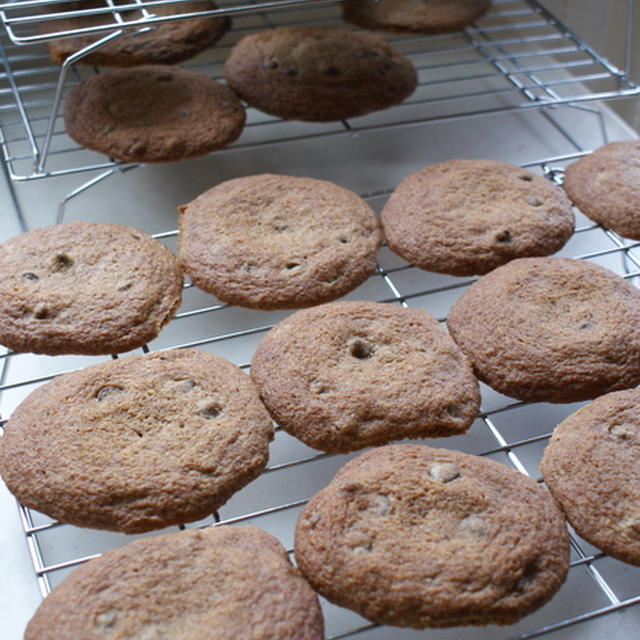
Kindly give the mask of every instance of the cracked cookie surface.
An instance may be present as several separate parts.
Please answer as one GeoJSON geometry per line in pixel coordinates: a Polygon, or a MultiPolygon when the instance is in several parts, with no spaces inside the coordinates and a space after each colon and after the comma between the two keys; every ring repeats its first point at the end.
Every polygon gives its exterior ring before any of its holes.
{"type": "Polygon", "coordinates": [[[279,175],[263,174],[225,181],[180,208],[179,259],[195,285],[215,295],[221,301],[251,308],[266,309],[300,308],[332,300],[349,292],[369,277],[375,270],[377,252],[383,238],[375,214],[362,198],[350,191],[328,181],[279,175]]]}
{"type": "Polygon", "coordinates": [[[12,414],[0,444],[0,474],[19,501],[60,521],[80,526],[134,533],[204,518],[227,501],[231,495],[260,474],[268,461],[268,444],[273,436],[272,422],[249,377],[229,361],[204,351],[178,350],[122,358],[60,376],[32,392],[12,414]]]}
{"type": "MultiPolygon", "coordinates": [[[[128,31],[78,60],[79,64],[116,67],[129,67],[146,64],[176,64],[192,57],[216,43],[230,27],[230,20],[227,16],[219,17],[205,16],[184,20],[172,20],[156,23],[147,32],[128,31]]],[[[115,25],[112,12],[98,14],[70,17],[66,16],[57,20],[48,20],[39,24],[39,29],[42,34],[88,28],[106,24],[115,25]]],[[[47,43],[53,60],[61,64],[66,58],[108,34],[108,29],[93,34],[53,40],[47,43]]],[[[156,17],[169,17],[173,15],[216,10],[215,3],[206,1],[152,6],[151,11],[156,17]]],[[[90,0],[64,4],[52,10],[64,11],[106,8],[103,0],[90,0]]],[[[125,21],[143,19],[140,10],[118,12],[125,21]]],[[[113,5],[127,4],[126,0],[117,0],[113,5]]]]}
{"type": "Polygon", "coordinates": [[[226,146],[235,140],[241,133],[245,122],[245,112],[236,94],[226,86],[205,75],[181,68],[159,65],[145,65],[127,69],[111,70],[86,78],[71,91],[65,103],[64,118],[67,133],[77,142],[85,147],[125,162],[169,162],[203,155],[226,146]]]}
{"type": "Polygon", "coordinates": [[[477,415],[479,404],[478,385],[468,361],[447,333],[428,312],[381,303],[340,301],[297,312],[274,327],[259,343],[252,362],[251,374],[269,411],[282,428],[312,447],[329,452],[346,452],[403,438],[450,436],[464,433],[477,415]]]}
{"type": "Polygon", "coordinates": [[[250,638],[254,640],[320,640],[324,639],[322,615],[317,597],[290,561],[284,548],[275,538],[256,528],[248,526],[222,526],[171,533],[135,541],[87,562],[64,579],[42,603],[28,625],[24,640],[68,640],[80,638],[87,640],[125,640],[135,638],[142,640],[201,640],[205,638],[250,638]]]}
{"type": "Polygon", "coordinates": [[[344,20],[367,29],[377,29],[400,33],[438,33],[462,30],[487,12],[491,5],[491,0],[347,0],[342,2],[342,15],[344,20]]]}
{"type": "Polygon", "coordinates": [[[605,394],[565,419],[556,429],[544,453],[540,467],[546,484],[578,534],[589,542],[617,559],[640,566],[640,389],[631,389],[605,394]]]}
{"type": "Polygon", "coordinates": [[[460,276],[483,274],[515,258],[548,255],[561,249],[574,231],[574,219],[571,204],[562,189],[539,175],[511,164],[484,159],[458,159],[428,166],[402,180],[384,207],[381,218],[386,238],[391,249],[412,264],[426,270],[460,276]]]}
{"type": "Polygon", "coordinates": [[[347,119],[392,106],[401,102],[413,92],[417,83],[417,74],[410,60],[397,52],[380,35],[335,28],[309,27],[280,27],[246,36],[234,46],[224,66],[224,76],[227,82],[250,105],[272,115],[288,119],[308,121],[330,121],[347,119]]]}
{"type": "Polygon", "coordinates": [[[33,230],[15,237],[0,245],[0,343],[15,351],[49,354],[86,354],[90,355],[120,353],[139,347],[156,337],[180,305],[183,279],[176,259],[169,249],[146,233],[122,224],[71,222],[33,230]]]}
{"type": "Polygon", "coordinates": [[[295,536],[295,557],[304,576],[318,592],[332,602],[353,609],[373,622],[418,628],[481,624],[510,624],[546,603],[563,583],[568,569],[569,543],[563,517],[546,490],[526,476],[486,458],[420,445],[391,445],[364,452],[341,468],[327,487],[311,498],[299,516],[295,536]]]}
{"type": "Polygon", "coordinates": [[[584,214],[596,222],[628,238],[640,240],[640,217],[637,213],[640,209],[640,141],[631,140],[607,144],[571,164],[566,168],[563,186],[571,199],[584,214]]]}
{"type": "Polygon", "coordinates": [[[550,257],[516,259],[479,278],[453,305],[448,315],[447,325],[452,336],[471,360],[477,377],[501,393],[526,401],[571,402],[592,399],[606,392],[630,387],[640,383],[640,291],[629,282],[607,269],[583,260],[550,257]]]}

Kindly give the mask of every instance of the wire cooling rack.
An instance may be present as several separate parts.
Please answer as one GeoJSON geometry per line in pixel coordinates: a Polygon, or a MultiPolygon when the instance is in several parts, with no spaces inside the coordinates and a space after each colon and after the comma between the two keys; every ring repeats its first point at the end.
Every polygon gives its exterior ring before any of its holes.
{"type": "MultiPolygon", "coordinates": [[[[598,135],[600,144],[609,141],[607,110],[592,100],[638,94],[638,88],[619,70],[594,52],[533,1],[507,0],[495,2],[490,14],[461,34],[427,37],[394,37],[394,43],[419,68],[420,88],[404,105],[347,122],[325,124],[289,123],[249,110],[247,128],[236,144],[217,155],[237,173],[245,170],[245,160],[260,154],[273,157],[311,146],[325,165],[322,146],[344,140],[345,174],[352,145],[360,149],[358,158],[376,162],[372,140],[426,132],[436,148],[430,155],[447,160],[446,142],[436,134],[453,121],[453,129],[474,130],[503,124],[501,115],[535,111],[547,134],[569,151],[543,156],[527,151],[521,164],[561,185],[565,165],[597,145],[573,125],[579,115],[598,135]]],[[[4,44],[5,73],[0,79],[0,121],[6,173],[16,186],[25,189],[64,183],[53,217],[61,222],[88,204],[96,206],[106,193],[120,190],[120,183],[146,170],[139,166],[117,164],[78,147],[65,135],[58,117],[44,167],[38,169],[59,75],[42,44],[18,45],[16,35],[4,44]]],[[[432,640],[523,640],[542,636],[552,639],[605,637],[615,616],[640,609],[640,569],[611,559],[572,533],[571,567],[567,583],[547,606],[513,626],[416,631],[374,626],[353,613],[323,601],[328,639],[422,638],[432,640]]],[[[275,534],[291,552],[294,523],[302,506],[351,456],[317,453],[278,429],[267,471],[208,518],[185,527],[251,523],[275,534]]],[[[503,396],[482,385],[482,411],[466,435],[427,442],[493,458],[539,480],[538,461],[554,425],[582,405],[526,404],[503,396]]],[[[254,312],[223,304],[187,283],[180,312],[144,351],[193,347],[221,354],[247,370],[256,344],[268,329],[290,312],[254,312]]],[[[45,597],[74,567],[137,536],[81,529],[56,522],[19,504],[18,513],[40,591],[45,597]]],[[[389,302],[427,310],[444,323],[449,307],[473,280],[420,271],[382,248],[376,273],[348,297],[389,302]]],[[[49,357],[0,351],[0,409],[5,418],[30,391],[56,375],[108,359],[67,356],[49,357]]],[[[640,276],[640,242],[632,242],[592,223],[577,212],[577,230],[560,254],[596,262],[637,283],[640,276]]],[[[213,50],[188,65],[218,78],[229,47],[247,32],[273,25],[311,23],[338,24],[336,8],[315,1],[302,8],[253,13],[236,17],[234,30],[213,50]]],[[[164,218],[145,217],[141,226],[174,249],[177,232],[164,218]]],[[[391,176],[370,188],[357,190],[379,212],[398,179],[391,176]]],[[[18,217],[29,217],[34,207],[20,189],[14,195],[18,217]]],[[[188,181],[204,160],[170,166],[188,181]]],[[[10,25],[23,38],[35,32],[28,20],[10,25]]],[[[95,69],[73,68],[68,86],[95,69]]],[[[150,172],[154,186],[168,174],[156,168],[150,172]]],[[[5,5],[0,6],[3,21],[9,13],[5,5]]],[[[18,3],[33,8],[43,2],[18,3]]],[[[507,135],[504,125],[495,132],[507,135]]]]}
{"type": "MultiPolygon", "coordinates": [[[[419,87],[403,104],[380,113],[336,123],[321,124],[301,129],[270,117],[251,117],[242,138],[230,148],[238,149],[304,138],[362,133],[381,127],[404,127],[420,122],[437,122],[451,118],[631,96],[640,92],[624,71],[596,53],[534,0],[496,0],[489,14],[463,32],[428,37],[412,36],[389,36],[395,47],[410,58],[419,72],[419,87]]],[[[57,0],[32,0],[0,4],[0,20],[8,36],[0,50],[5,73],[0,74],[0,144],[10,179],[19,181],[84,171],[104,171],[118,164],[88,151],[77,157],[78,146],[65,135],[61,112],[65,94],[82,78],[95,69],[53,65],[44,46],[19,46],[52,38],[39,35],[36,20],[46,22],[46,16],[77,15],[57,0]],[[55,13],[36,13],[45,10],[55,13]]],[[[233,12],[234,28],[214,49],[185,65],[219,79],[231,46],[245,34],[277,25],[314,24],[341,25],[336,7],[325,0],[279,1],[268,3],[255,3],[221,2],[219,12],[233,12]]],[[[133,6],[150,14],[135,21],[154,24],[153,7],[168,0],[156,0],[120,5],[122,11],[133,6]]],[[[620,37],[626,40],[625,61],[630,62],[631,29],[620,37]]],[[[118,16],[111,0],[105,0],[105,7],[97,10],[118,16]]],[[[629,25],[633,3],[628,3],[629,25]]]]}

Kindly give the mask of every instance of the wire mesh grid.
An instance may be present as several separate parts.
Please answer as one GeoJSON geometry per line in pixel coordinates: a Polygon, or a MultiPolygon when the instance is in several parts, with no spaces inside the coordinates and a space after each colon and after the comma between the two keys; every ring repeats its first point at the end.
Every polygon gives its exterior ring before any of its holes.
{"type": "MultiPolygon", "coordinates": [[[[524,165],[560,184],[566,164],[587,150],[547,106],[557,98],[572,102],[567,94],[554,94],[567,84],[578,104],[609,92],[596,92],[589,82],[615,82],[614,96],[637,91],[623,75],[568,33],[534,2],[497,1],[491,15],[461,35],[426,38],[397,38],[394,42],[420,66],[421,91],[442,89],[444,94],[350,122],[327,125],[295,125],[250,112],[248,132],[230,152],[246,153],[263,146],[283,148],[287,142],[394,128],[516,109],[524,105],[538,105],[558,135],[570,141],[576,152],[528,161],[524,165]],[[452,85],[462,85],[478,73],[466,91],[454,87],[454,98],[447,94],[452,85]],[[536,29],[549,30],[551,36],[526,35],[536,29]],[[577,72],[581,82],[565,78],[568,71],[577,72]]],[[[572,533],[571,569],[567,583],[547,606],[514,626],[463,630],[465,639],[557,637],[553,634],[609,618],[612,613],[640,605],[640,570],[610,558],[572,533]]],[[[275,534],[291,552],[293,526],[300,508],[351,456],[317,453],[278,429],[267,471],[209,518],[185,527],[251,523],[275,534]]],[[[538,462],[552,428],[580,405],[546,405],[515,402],[483,386],[482,411],[466,436],[427,442],[493,458],[539,480],[538,462]]],[[[194,347],[224,355],[247,370],[254,347],[267,330],[287,313],[242,310],[220,303],[187,282],[180,311],[160,336],[142,351],[194,347]]],[[[52,521],[38,512],[19,506],[19,515],[40,590],[44,597],[76,566],[135,537],[81,529],[52,521]]],[[[395,256],[385,247],[380,253],[377,273],[348,297],[388,302],[427,309],[444,323],[449,307],[473,280],[422,272],[395,256]]],[[[97,184],[130,168],[109,163],[83,162],[90,152],[79,151],[60,130],[56,134],[50,160],[52,167],[39,176],[17,168],[33,167],[34,155],[15,151],[26,139],[13,88],[4,92],[7,102],[0,106],[4,150],[10,176],[19,179],[98,169],[94,177],[64,196],[58,220],[63,220],[66,203],[91,192],[97,184]]],[[[7,352],[0,354],[0,407],[5,417],[31,390],[56,375],[103,360],[61,356],[54,358],[7,352]]],[[[640,275],[640,246],[594,224],[579,214],[576,232],[560,254],[600,263],[634,282],[640,275]]],[[[19,54],[19,50],[7,47],[13,60],[6,78],[20,68],[19,95],[27,97],[28,124],[41,134],[45,125],[57,74],[43,52],[19,54]],[[43,68],[49,82],[33,82],[43,68]]],[[[371,624],[354,614],[323,601],[328,638],[428,638],[432,640],[458,639],[460,630],[431,630],[423,632],[391,629],[371,624]]],[[[275,24],[273,13],[265,13],[241,20],[227,40],[227,48],[246,32],[275,24]]],[[[391,183],[361,194],[378,212],[393,188],[391,183]]],[[[335,9],[305,8],[303,17],[329,24],[335,22],[335,9]]],[[[194,63],[195,68],[212,69],[218,77],[226,49],[194,63]]],[[[156,230],[155,236],[175,248],[176,229],[156,230]]],[[[301,14],[277,13],[278,23],[301,23],[301,14]]],[[[591,110],[600,119],[599,107],[573,106],[591,110]]],[[[78,70],[76,79],[94,69],[78,70]]]]}
{"type": "MultiPolygon", "coordinates": [[[[390,36],[394,46],[413,61],[419,73],[419,85],[414,94],[402,104],[385,111],[342,122],[296,127],[287,122],[249,110],[247,126],[241,138],[229,147],[230,151],[321,136],[351,135],[368,132],[381,127],[402,127],[472,115],[484,115],[498,112],[636,95],[640,90],[624,72],[596,53],[533,0],[497,0],[488,15],[461,33],[430,36],[390,36]]],[[[74,66],[67,77],[52,63],[44,47],[22,47],[8,41],[0,49],[5,71],[0,76],[0,143],[9,175],[14,180],[25,180],[84,171],[105,170],[118,164],[92,152],[77,153],[78,145],[65,134],[61,105],[67,92],[81,79],[96,69],[74,66]]],[[[336,7],[317,0],[307,0],[299,7],[237,14],[234,18],[234,27],[216,47],[185,65],[218,79],[222,77],[222,66],[231,48],[243,35],[272,26],[306,24],[341,25],[336,7]]],[[[24,29],[35,29],[35,25],[25,22],[24,29]]],[[[11,27],[4,15],[4,27],[11,27]]]]}
{"type": "MultiPolygon", "coordinates": [[[[300,508],[351,456],[315,452],[277,428],[270,463],[265,473],[209,518],[186,527],[252,523],[278,536],[291,553],[293,527],[300,508]]],[[[516,625],[500,629],[494,627],[465,632],[466,638],[533,638],[557,631],[640,603],[639,569],[611,559],[572,533],[572,553],[569,580],[548,606],[516,625]]],[[[482,411],[466,436],[424,442],[490,457],[540,480],[537,464],[546,442],[556,424],[580,405],[529,404],[511,400],[483,386],[482,411]]],[[[238,311],[226,304],[202,304],[202,299],[210,303],[212,298],[186,283],[183,308],[167,327],[168,334],[142,351],[191,347],[209,349],[225,355],[234,354],[236,362],[245,370],[249,368],[249,357],[241,358],[238,345],[243,343],[249,356],[256,343],[273,324],[261,322],[264,314],[242,311],[245,326],[238,326],[235,320],[221,319],[224,314],[238,311]],[[194,318],[207,318],[207,326],[234,328],[199,337],[188,326],[194,318]]],[[[57,522],[19,505],[20,518],[42,596],[46,595],[70,570],[107,549],[126,543],[132,536],[85,530],[57,522]]],[[[451,277],[423,272],[403,262],[383,248],[376,273],[365,286],[371,299],[428,309],[444,323],[449,306],[474,279],[451,277]]],[[[573,238],[562,253],[607,266],[635,283],[640,277],[640,242],[631,242],[590,222],[578,213],[579,223],[573,238]],[[588,249],[576,254],[578,248],[588,249]]],[[[327,621],[328,639],[403,636],[404,632],[374,625],[347,611],[323,602],[327,621]]],[[[75,366],[57,359],[56,371],[47,376],[7,378],[7,371],[21,359],[31,362],[39,356],[9,352],[1,356],[3,374],[0,397],[16,395],[7,402],[14,403],[38,385],[75,366]]],[[[537,161],[525,165],[559,183],[562,179],[562,166],[584,152],[537,161]]],[[[362,194],[378,210],[391,190],[385,189],[373,194],[362,194]]],[[[406,637],[450,638],[446,631],[424,631],[423,635],[407,630],[406,637]]],[[[178,233],[174,229],[155,235],[170,244],[178,233]]],[[[352,297],[362,299],[362,289],[352,297]]]]}

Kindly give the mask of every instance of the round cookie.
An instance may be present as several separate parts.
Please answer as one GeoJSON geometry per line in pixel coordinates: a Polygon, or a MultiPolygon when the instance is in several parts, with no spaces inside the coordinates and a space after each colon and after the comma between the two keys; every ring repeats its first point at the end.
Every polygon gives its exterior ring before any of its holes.
{"type": "Polygon", "coordinates": [[[565,172],[564,187],[571,200],[584,214],[596,222],[628,238],[640,240],[640,157],[640,140],[611,143],[597,149],[591,154],[583,157],[568,166],[565,172]]]}
{"type": "Polygon", "coordinates": [[[62,354],[100,354],[121,353],[141,346],[155,338],[180,305],[183,280],[177,261],[168,248],[142,231],[121,224],[72,222],[34,230],[17,236],[0,245],[0,343],[13,350],[53,355],[62,354]]]}
{"type": "Polygon", "coordinates": [[[235,93],[227,87],[202,74],[174,67],[158,65],[147,65],[126,69],[112,70],[92,76],[84,80],[71,91],[65,105],[64,118],[67,132],[75,141],[89,149],[104,153],[112,158],[127,162],[164,162],[199,156],[221,148],[234,141],[241,134],[245,120],[245,111],[235,93]]]}
{"type": "Polygon", "coordinates": [[[356,117],[400,103],[414,91],[417,83],[417,74],[411,62],[392,48],[382,37],[376,34],[354,32],[339,28],[305,27],[296,26],[278,28],[245,36],[233,48],[224,66],[224,76],[227,82],[248,104],[269,114],[287,119],[309,121],[333,121],[356,117]]]}
{"type": "Polygon", "coordinates": [[[486,273],[514,258],[547,255],[559,250],[571,236],[574,228],[574,219],[570,203],[562,189],[543,177],[511,164],[489,160],[460,159],[431,165],[406,177],[398,186],[384,207],[381,218],[386,239],[391,249],[412,264],[426,270],[460,276],[486,273]]]}
{"type": "MultiPolygon", "coordinates": [[[[192,57],[216,43],[230,27],[230,20],[227,16],[219,17],[207,16],[183,20],[172,20],[155,24],[152,29],[145,32],[128,31],[77,61],[78,64],[119,67],[129,67],[146,64],[176,64],[192,57]]],[[[114,17],[110,12],[76,17],[66,17],[39,23],[39,30],[43,34],[89,28],[106,24],[114,25],[114,17]]],[[[107,30],[70,38],[52,40],[47,43],[54,62],[61,63],[71,55],[108,34],[107,30]]],[[[216,5],[211,1],[152,6],[148,11],[157,17],[216,10],[216,5]]],[[[103,0],[89,1],[47,9],[48,12],[62,10],[74,11],[106,7],[103,0]]],[[[138,10],[121,12],[124,21],[142,19],[142,13],[138,10]]],[[[115,2],[116,6],[125,2],[115,2]]]]}
{"type": "Polygon", "coordinates": [[[311,498],[299,516],[295,534],[295,558],[309,584],[330,601],[354,610],[373,622],[417,628],[512,623],[546,603],[560,587],[568,572],[569,542],[563,518],[548,492],[528,477],[491,460],[454,451],[418,445],[396,445],[377,448],[361,454],[341,468],[327,487],[311,498]]]}
{"type": "Polygon", "coordinates": [[[640,566],[640,388],[615,392],[602,396],[565,419],[556,429],[544,453],[540,467],[546,484],[577,533],[589,542],[617,559],[640,566]]]}
{"type": "Polygon", "coordinates": [[[367,29],[378,29],[399,33],[411,32],[418,33],[438,33],[462,30],[487,12],[491,5],[491,0],[348,0],[342,1],[342,16],[344,20],[367,29]]]}
{"type": "Polygon", "coordinates": [[[179,260],[195,285],[217,296],[219,300],[241,306],[263,309],[299,308],[335,299],[352,290],[376,270],[376,254],[383,238],[375,214],[358,195],[332,183],[316,179],[264,174],[226,181],[207,191],[190,203],[180,207],[179,260]]]}
{"type": "Polygon", "coordinates": [[[143,639],[201,640],[205,638],[250,638],[254,640],[320,640],[324,639],[322,615],[317,597],[296,568],[292,566],[284,549],[276,539],[254,527],[221,526],[171,533],[135,541],[90,561],[75,570],[44,600],[27,626],[24,640],[91,640],[136,638],[143,639]]]}
{"type": "Polygon", "coordinates": [[[608,270],[585,261],[561,258],[523,258],[512,261],[480,278],[458,299],[449,312],[447,323],[450,333],[470,359],[479,378],[501,393],[526,401],[569,402],[591,399],[609,391],[630,387],[640,382],[640,291],[624,279],[608,270]]]}
{"type": "Polygon", "coordinates": [[[468,361],[447,333],[428,312],[386,304],[367,302],[334,302],[298,312],[276,325],[258,344],[251,366],[251,374],[269,411],[282,428],[312,447],[328,452],[345,452],[404,438],[451,436],[464,433],[477,415],[480,400],[478,386],[468,361]]]}
{"type": "Polygon", "coordinates": [[[203,518],[225,503],[231,495],[262,473],[268,459],[268,444],[273,436],[272,422],[248,376],[229,361],[203,351],[181,350],[122,358],[57,377],[30,394],[11,415],[0,443],[0,473],[12,493],[24,504],[64,523],[130,533],[146,531],[203,518]]]}

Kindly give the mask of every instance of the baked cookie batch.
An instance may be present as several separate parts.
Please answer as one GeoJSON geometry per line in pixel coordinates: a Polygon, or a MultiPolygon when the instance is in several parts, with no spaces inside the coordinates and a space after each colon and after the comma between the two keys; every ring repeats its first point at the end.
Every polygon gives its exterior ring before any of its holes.
{"type": "MultiPolygon", "coordinates": [[[[640,566],[640,395],[633,387],[640,382],[640,291],[625,279],[589,262],[552,257],[574,232],[572,202],[591,218],[630,238],[638,238],[640,145],[612,143],[568,166],[564,190],[530,171],[495,160],[459,159],[431,165],[403,179],[378,217],[356,193],[320,179],[264,174],[223,181],[179,208],[178,257],[149,235],[125,225],[74,222],[32,231],[0,244],[0,343],[12,350],[46,354],[115,354],[137,349],[156,337],[180,306],[183,275],[225,303],[258,309],[300,309],[266,333],[254,353],[250,376],[219,356],[190,348],[128,356],[59,376],[36,389],[13,411],[0,440],[0,474],[20,502],[64,523],[135,534],[198,520],[215,511],[266,468],[275,423],[307,445],[332,454],[374,447],[352,459],[301,511],[295,533],[295,568],[276,539],[253,527],[217,526],[141,539],[86,563],[71,573],[41,605],[26,629],[26,640],[68,637],[200,638],[214,627],[235,638],[323,639],[323,617],[316,593],[377,623],[418,628],[512,623],[546,603],[565,581],[570,554],[565,517],[581,536],[615,558],[640,566]],[[521,474],[487,458],[420,444],[389,444],[405,438],[442,437],[465,433],[479,413],[479,379],[502,393],[524,401],[565,402],[595,400],[558,426],[540,464],[548,490],[521,474]],[[451,308],[446,329],[426,311],[365,301],[335,301],[373,275],[383,234],[390,249],[418,268],[459,276],[481,275],[451,308]]],[[[220,149],[241,135],[246,103],[278,117],[314,121],[343,120],[402,102],[416,87],[416,69],[378,34],[312,27],[275,29],[240,39],[224,67],[226,86],[200,74],[169,66],[211,46],[230,27],[227,17],[166,22],[150,33],[120,38],[83,59],[84,63],[127,68],[103,72],[80,83],[68,97],[64,116],[68,133],[81,144],[125,162],[174,161],[220,149]]],[[[430,33],[464,28],[487,11],[490,1],[348,0],[342,3],[344,20],[372,30],[430,33]]],[[[51,42],[53,59],[62,61],[89,42],[81,37],[51,42]]],[[[196,2],[193,11],[215,7],[211,2],[196,2]]],[[[81,24],[99,24],[99,15],[81,24]]]]}

